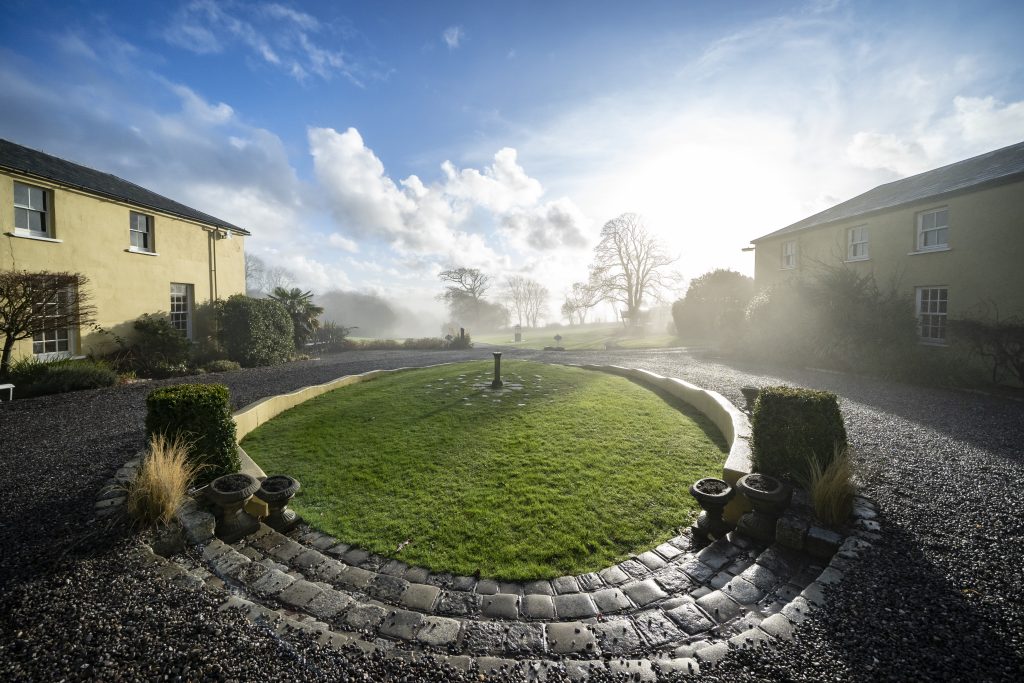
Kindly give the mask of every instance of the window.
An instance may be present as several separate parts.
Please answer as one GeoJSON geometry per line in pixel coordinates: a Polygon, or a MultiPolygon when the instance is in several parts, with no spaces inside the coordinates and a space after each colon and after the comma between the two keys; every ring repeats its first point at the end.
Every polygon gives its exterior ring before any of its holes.
{"type": "Polygon", "coordinates": [[[923,251],[948,248],[949,212],[947,207],[918,214],[917,237],[917,251],[923,251]]]}
{"type": "Polygon", "coordinates": [[[170,318],[172,325],[190,339],[192,334],[191,323],[192,285],[176,283],[170,283],[170,318]]]}
{"type": "Polygon", "coordinates": [[[43,330],[34,334],[32,351],[34,356],[40,360],[51,360],[71,354],[71,330],[67,327],[59,326],[67,322],[68,307],[75,305],[73,292],[69,290],[59,294],[56,300],[36,303],[35,309],[49,322],[43,330]]]}
{"type": "Polygon", "coordinates": [[[151,216],[132,211],[130,214],[130,249],[133,251],[150,252],[154,252],[153,233],[153,220],[151,216]]]}
{"type": "Polygon", "coordinates": [[[947,317],[948,287],[919,287],[916,291],[917,310],[919,338],[922,342],[937,344],[946,344],[947,317]]]}
{"type": "Polygon", "coordinates": [[[15,231],[32,236],[45,237],[52,237],[50,226],[50,219],[48,207],[48,191],[42,188],[15,182],[14,183],[15,231]]]}
{"type": "Polygon", "coordinates": [[[848,245],[847,258],[848,261],[865,260],[869,258],[868,244],[868,231],[867,226],[857,226],[847,230],[847,241],[848,245]]]}
{"type": "Polygon", "coordinates": [[[796,267],[797,261],[797,244],[795,240],[782,242],[782,254],[781,267],[784,269],[791,269],[796,267]]]}

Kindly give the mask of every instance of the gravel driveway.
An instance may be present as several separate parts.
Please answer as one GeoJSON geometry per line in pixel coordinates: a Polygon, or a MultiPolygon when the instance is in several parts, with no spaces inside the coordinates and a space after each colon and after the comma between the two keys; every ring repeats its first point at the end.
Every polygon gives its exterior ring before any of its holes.
{"type": "MultiPolygon", "coordinates": [[[[679,350],[551,353],[506,350],[506,359],[529,358],[559,362],[609,363],[649,369],[717,390],[741,405],[740,385],[782,383],[832,390],[840,395],[865,493],[879,502],[884,538],[848,576],[825,610],[803,625],[794,641],[765,653],[737,652],[706,678],[718,680],[1020,680],[1024,667],[1024,402],[810,370],[766,370],[699,359],[679,350]]],[[[186,679],[364,680],[453,680],[454,673],[420,665],[340,654],[321,649],[303,635],[280,636],[256,628],[238,615],[215,612],[217,600],[206,592],[176,594],[128,558],[132,540],[126,530],[89,525],[93,500],[106,477],[143,447],[144,398],[152,388],[175,380],[23,400],[0,406],[0,471],[8,485],[0,521],[0,675],[5,680],[57,680],[61,679],[148,680],[164,675],[186,679]]],[[[355,352],[285,366],[201,377],[199,381],[227,383],[236,408],[266,396],[364,370],[491,357],[486,349],[465,352],[355,352]]]]}

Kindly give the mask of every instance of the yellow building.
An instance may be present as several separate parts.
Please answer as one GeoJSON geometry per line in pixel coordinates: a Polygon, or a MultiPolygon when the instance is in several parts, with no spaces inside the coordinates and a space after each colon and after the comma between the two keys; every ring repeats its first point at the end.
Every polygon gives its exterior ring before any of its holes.
{"type": "MultiPolygon", "coordinates": [[[[87,276],[98,327],[130,338],[133,322],[144,313],[164,313],[181,332],[192,339],[196,304],[245,292],[244,239],[248,231],[157,194],[117,177],[0,139],[0,206],[7,207],[0,212],[0,270],[77,272],[87,276]]],[[[53,329],[16,345],[13,358],[32,356],[45,360],[111,350],[112,338],[92,329],[53,329]]]]}
{"type": "Polygon", "coordinates": [[[952,317],[990,317],[998,310],[999,317],[1024,316],[1024,142],[881,186],[779,230],[755,240],[755,281],[760,289],[792,276],[813,275],[816,268],[844,264],[862,274],[872,273],[881,286],[894,278],[905,293],[913,297],[920,341],[924,344],[947,345],[947,320],[952,317]]]}

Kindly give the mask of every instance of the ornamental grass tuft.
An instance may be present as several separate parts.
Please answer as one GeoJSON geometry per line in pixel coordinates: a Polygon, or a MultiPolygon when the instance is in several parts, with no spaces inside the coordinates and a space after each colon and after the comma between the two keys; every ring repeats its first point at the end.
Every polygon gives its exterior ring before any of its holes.
{"type": "Polygon", "coordinates": [[[168,525],[187,495],[189,487],[201,467],[189,462],[188,443],[179,437],[169,439],[162,434],[157,434],[152,437],[143,463],[136,477],[127,489],[127,503],[129,515],[141,526],[151,526],[158,523],[168,525]]]}
{"type": "Polygon", "coordinates": [[[833,457],[824,468],[816,457],[807,457],[806,474],[801,482],[808,491],[815,514],[821,522],[831,527],[840,527],[846,522],[851,513],[855,490],[852,480],[852,465],[848,446],[836,444],[833,457]]]}

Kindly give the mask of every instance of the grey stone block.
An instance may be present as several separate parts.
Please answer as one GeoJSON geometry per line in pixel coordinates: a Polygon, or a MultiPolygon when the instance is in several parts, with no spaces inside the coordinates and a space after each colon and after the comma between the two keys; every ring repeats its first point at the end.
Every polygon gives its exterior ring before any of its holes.
{"type": "Polygon", "coordinates": [[[637,556],[636,560],[640,562],[652,571],[658,570],[666,565],[666,560],[656,553],[652,551],[647,551],[637,556]]]}
{"type": "Polygon", "coordinates": [[[806,519],[792,515],[785,515],[776,521],[776,542],[785,547],[798,551],[803,549],[809,525],[806,519]]]}
{"type": "Polygon", "coordinates": [[[661,659],[656,661],[655,664],[658,668],[661,675],[673,680],[684,675],[698,675],[700,672],[700,667],[698,662],[695,658],[689,657],[676,657],[669,659],[661,659]]]}
{"type": "Polygon", "coordinates": [[[555,615],[554,606],[551,596],[539,594],[527,594],[523,599],[521,606],[522,613],[524,617],[532,619],[553,619],[555,615]]]}
{"type": "Polygon", "coordinates": [[[509,625],[499,622],[465,622],[463,630],[463,645],[468,652],[475,655],[496,654],[504,652],[504,645],[509,625]]]}
{"type": "Polygon", "coordinates": [[[749,628],[727,640],[734,648],[741,649],[755,649],[767,645],[772,641],[772,637],[762,630],[758,628],[749,628]]]}
{"type": "Polygon", "coordinates": [[[606,588],[592,593],[591,596],[596,606],[601,613],[612,613],[628,609],[632,606],[629,600],[623,592],[618,588],[606,588]]]}
{"type": "Polygon", "coordinates": [[[759,627],[764,631],[773,637],[782,640],[788,640],[792,639],[794,629],[792,624],[782,613],[769,616],[760,622],[759,627]]]}
{"type": "Polygon", "coordinates": [[[766,591],[762,590],[750,582],[740,577],[733,577],[724,587],[721,591],[742,605],[753,605],[765,596],[766,591]]]}
{"type": "Polygon", "coordinates": [[[479,613],[483,596],[471,593],[442,589],[434,608],[436,613],[462,617],[471,616],[479,613]]]}
{"type": "Polygon", "coordinates": [[[301,608],[311,603],[317,596],[322,595],[324,591],[313,583],[301,579],[294,582],[277,595],[277,599],[292,606],[301,608]]]}
{"type": "Polygon", "coordinates": [[[714,622],[709,619],[706,614],[699,609],[696,604],[691,603],[682,605],[670,610],[666,613],[685,633],[691,636],[708,631],[715,626],[714,622]]]}
{"type": "Polygon", "coordinates": [[[720,590],[716,590],[696,600],[696,604],[715,620],[719,624],[724,623],[740,615],[742,611],[738,603],[731,599],[720,590]]]}
{"type": "Polygon", "coordinates": [[[461,622],[455,619],[436,616],[426,616],[416,636],[417,640],[425,644],[437,647],[443,647],[455,642],[459,635],[461,627],[461,622]]]}
{"type": "Polygon", "coordinates": [[[585,624],[577,621],[548,624],[546,629],[547,647],[548,651],[555,654],[585,654],[599,657],[599,650],[594,632],[585,624]]]}
{"type": "Polygon", "coordinates": [[[655,551],[664,558],[669,561],[673,560],[683,554],[685,552],[671,543],[666,542],[656,547],[655,551]]]}
{"type": "Polygon", "coordinates": [[[276,569],[269,569],[254,581],[250,586],[250,590],[257,595],[265,597],[273,597],[279,594],[295,582],[294,578],[276,569]]]}
{"type": "Polygon", "coordinates": [[[502,619],[517,619],[519,616],[519,607],[520,597],[512,594],[499,593],[492,595],[487,595],[482,597],[481,611],[484,616],[502,619]]]}
{"type": "Polygon", "coordinates": [[[588,618],[596,616],[599,611],[588,593],[575,593],[571,594],[556,595],[552,599],[556,613],[560,619],[569,618],[588,618]]]}
{"type": "Polygon", "coordinates": [[[564,594],[577,593],[581,590],[574,576],[563,576],[552,580],[551,583],[556,594],[564,594]]]}
{"type": "Polygon", "coordinates": [[[584,592],[592,592],[602,588],[606,585],[597,573],[586,573],[576,577],[581,590],[584,592]]]}
{"type": "Polygon", "coordinates": [[[598,640],[601,650],[605,655],[620,656],[638,652],[644,647],[643,641],[631,620],[627,618],[620,618],[606,620],[593,626],[594,632],[598,640]]]}
{"type": "Polygon", "coordinates": [[[348,595],[335,590],[323,590],[320,594],[316,596],[306,605],[305,609],[314,616],[325,621],[331,621],[343,612],[353,604],[353,599],[348,595]]]}
{"type": "Polygon", "coordinates": [[[684,640],[688,635],[678,628],[665,614],[662,610],[654,608],[639,613],[634,616],[634,621],[638,630],[652,647],[656,647],[684,640]]]}
{"type": "Polygon", "coordinates": [[[629,576],[635,579],[643,579],[650,575],[651,571],[647,566],[637,560],[631,559],[619,563],[618,567],[629,576]]]}
{"type": "Polygon", "coordinates": [[[668,593],[672,595],[680,594],[688,592],[695,585],[691,578],[676,566],[672,565],[664,568],[655,572],[652,578],[668,593]]]}
{"type": "Polygon", "coordinates": [[[533,594],[550,596],[554,595],[554,591],[549,581],[543,580],[538,581],[532,581],[525,584],[524,589],[527,595],[533,594]]]}
{"type": "Polygon", "coordinates": [[[599,574],[604,582],[613,586],[622,584],[630,580],[629,576],[617,566],[612,566],[600,571],[599,574]]]}
{"type": "Polygon", "coordinates": [[[424,617],[421,613],[400,609],[396,609],[387,613],[379,628],[379,633],[388,636],[408,641],[414,640],[418,631],[424,623],[424,617]]]}
{"type": "Polygon", "coordinates": [[[504,648],[506,653],[518,656],[537,656],[543,654],[545,642],[544,628],[543,624],[519,622],[509,625],[504,648]]]}
{"type": "Polygon", "coordinates": [[[488,579],[484,579],[477,582],[475,592],[480,595],[491,595],[496,594],[499,590],[498,582],[488,579]]]}
{"type": "Polygon", "coordinates": [[[630,583],[622,586],[622,591],[637,605],[641,607],[645,606],[651,603],[668,597],[668,593],[661,589],[661,588],[654,579],[644,579],[646,580],[630,583]]]}
{"type": "Polygon", "coordinates": [[[719,663],[729,653],[729,647],[727,643],[723,641],[710,644],[706,647],[696,650],[695,657],[700,663],[713,665],[719,663]]]}
{"type": "Polygon", "coordinates": [[[809,528],[805,542],[805,550],[814,557],[827,560],[833,556],[838,550],[843,540],[839,534],[833,531],[821,527],[813,526],[809,528]]]}
{"type": "Polygon", "coordinates": [[[354,603],[344,615],[344,622],[350,627],[356,630],[374,630],[385,619],[386,611],[382,606],[366,603],[354,603]]]}
{"type": "Polygon", "coordinates": [[[401,604],[405,607],[423,612],[430,612],[433,608],[442,590],[438,587],[425,584],[408,584],[408,585],[401,597],[401,604]]]}

